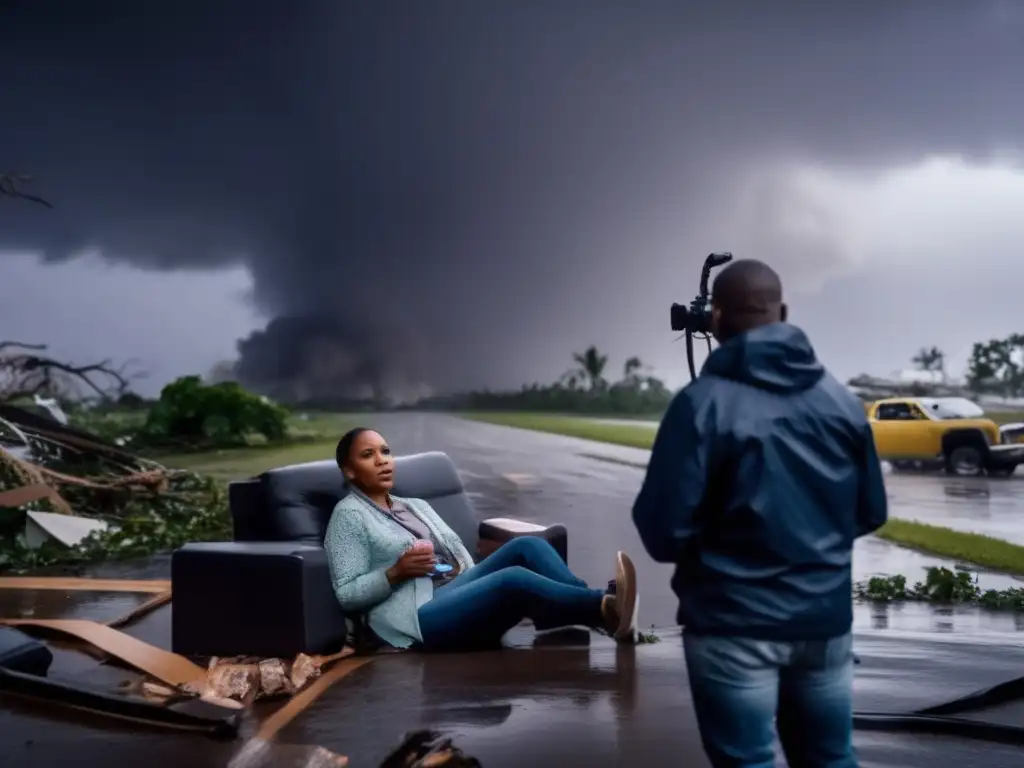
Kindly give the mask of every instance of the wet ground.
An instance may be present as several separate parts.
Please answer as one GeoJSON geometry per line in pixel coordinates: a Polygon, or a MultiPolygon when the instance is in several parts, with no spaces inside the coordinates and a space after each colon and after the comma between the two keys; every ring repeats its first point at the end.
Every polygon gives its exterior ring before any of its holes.
{"type": "MultiPolygon", "coordinates": [[[[661,642],[620,650],[602,638],[579,635],[534,650],[531,631],[511,633],[512,649],[497,653],[423,657],[406,654],[379,658],[340,682],[282,732],[261,765],[304,765],[307,753],[287,746],[318,744],[351,757],[353,766],[375,766],[406,729],[427,726],[451,730],[460,746],[488,766],[617,766],[704,765],[693,722],[678,634],[663,630],[661,642]]],[[[668,587],[670,570],[645,558],[628,512],[642,475],[646,452],[430,415],[397,415],[376,419],[398,453],[446,449],[459,467],[481,517],[499,515],[567,525],[570,531],[570,565],[585,579],[602,584],[610,577],[615,549],[633,552],[642,590],[641,623],[671,628],[676,604],[668,587]]],[[[858,710],[906,712],[1024,674],[1024,623],[1011,615],[905,605],[883,608],[859,606],[856,612],[857,650],[862,659],[855,683],[858,710]]],[[[130,764],[224,766],[242,745],[100,723],[80,714],[65,715],[7,700],[0,709],[0,765],[25,766],[130,764]]],[[[1024,535],[1024,479],[949,481],[940,477],[888,476],[893,515],[997,533],[1006,539],[1024,535]]],[[[1024,750],[951,738],[858,732],[857,741],[862,766],[998,767],[1024,765],[1024,750]]],[[[136,596],[38,592],[0,595],[0,615],[110,619],[142,599],[136,596]]],[[[925,566],[939,562],[872,538],[859,542],[855,561],[858,578],[874,573],[903,573],[917,579],[925,566]]],[[[127,674],[80,653],[60,652],[51,674],[114,685],[127,674]]],[[[169,559],[157,557],[147,563],[99,567],[94,576],[132,578],[168,578],[169,559]]],[[[127,631],[153,644],[169,647],[171,608],[162,608],[127,631]]],[[[982,715],[990,722],[1023,722],[1024,711],[1012,707],[982,715]]],[[[982,574],[982,584],[1005,586],[1007,578],[982,574]]],[[[254,713],[257,720],[272,709],[266,705],[254,713]]]]}

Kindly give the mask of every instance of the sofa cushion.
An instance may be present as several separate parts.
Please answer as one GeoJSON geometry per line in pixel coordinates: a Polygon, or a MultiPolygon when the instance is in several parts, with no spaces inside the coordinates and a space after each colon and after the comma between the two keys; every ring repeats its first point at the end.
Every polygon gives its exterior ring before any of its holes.
{"type": "Polygon", "coordinates": [[[347,494],[341,473],[334,460],[322,460],[278,468],[267,471],[260,477],[265,503],[266,522],[261,528],[266,540],[322,543],[331,514],[338,501],[347,494]]]}
{"type": "MultiPolygon", "coordinates": [[[[341,473],[333,460],[323,460],[273,469],[262,474],[258,480],[264,506],[254,514],[250,489],[238,488],[231,503],[246,501],[243,508],[232,510],[238,540],[282,541],[322,544],[331,514],[338,501],[346,495],[341,473]]],[[[461,480],[452,461],[445,453],[436,451],[395,458],[395,495],[426,500],[461,538],[472,553],[476,549],[478,520],[470,505],[461,480]]]]}

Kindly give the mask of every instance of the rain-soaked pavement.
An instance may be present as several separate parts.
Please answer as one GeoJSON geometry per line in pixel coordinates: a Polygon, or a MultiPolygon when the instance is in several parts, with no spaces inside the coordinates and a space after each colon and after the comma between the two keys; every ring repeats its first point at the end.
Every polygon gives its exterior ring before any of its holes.
{"type": "MultiPolygon", "coordinates": [[[[661,642],[621,650],[603,638],[577,634],[560,644],[537,647],[529,630],[511,634],[512,650],[449,656],[390,655],[377,659],[338,683],[280,734],[262,765],[305,765],[305,753],[292,745],[318,744],[352,759],[351,766],[375,766],[406,730],[430,726],[452,731],[458,744],[488,767],[705,765],[694,726],[677,632],[664,630],[661,642]]],[[[611,576],[613,552],[619,547],[635,554],[642,593],[641,623],[670,628],[676,605],[668,586],[671,568],[648,561],[630,521],[629,508],[641,478],[647,452],[469,422],[434,414],[373,417],[398,454],[442,448],[456,460],[480,517],[501,515],[568,525],[571,565],[583,579],[602,584],[611,576]]],[[[938,610],[916,604],[879,608],[859,606],[856,613],[857,651],[861,659],[855,686],[858,711],[908,712],[1024,674],[1024,622],[1009,614],[987,614],[975,609],[938,610]]],[[[139,764],[225,766],[244,741],[216,742],[197,736],[147,731],[137,726],[112,726],[79,713],[61,714],[19,701],[4,701],[0,711],[0,765],[22,766],[139,764]]],[[[951,481],[941,477],[887,476],[893,515],[985,532],[1024,543],[1024,479],[951,481]]],[[[955,738],[858,732],[857,744],[862,766],[996,767],[1024,766],[1022,749],[955,738]]],[[[142,598],[121,594],[0,592],[0,615],[108,619],[124,613],[142,598]]],[[[878,539],[859,541],[854,565],[858,579],[874,573],[903,573],[913,579],[938,560],[899,549],[878,539]]],[[[127,673],[79,653],[60,652],[50,674],[114,686],[127,673]]],[[[168,578],[169,559],[161,556],[143,564],[98,566],[92,575],[125,578],[168,578]]],[[[171,607],[164,607],[128,628],[129,634],[168,648],[171,607]]],[[[1008,706],[976,717],[1012,725],[1024,722],[1024,706],[1008,706]]],[[[982,574],[982,586],[1002,587],[1014,583],[1007,577],[982,574]]],[[[254,723],[276,706],[266,703],[255,710],[254,723]]]]}

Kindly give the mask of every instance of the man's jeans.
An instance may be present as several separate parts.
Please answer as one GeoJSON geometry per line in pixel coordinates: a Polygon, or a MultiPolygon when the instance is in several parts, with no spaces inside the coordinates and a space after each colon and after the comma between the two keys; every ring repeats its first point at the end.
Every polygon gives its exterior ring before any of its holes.
{"type": "Polygon", "coordinates": [[[684,647],[691,690],[704,748],[714,768],[772,768],[774,764],[774,721],[777,715],[779,737],[790,768],[857,768],[852,745],[852,697],[853,659],[851,633],[828,641],[798,642],[778,642],[684,633],[684,647]]]}

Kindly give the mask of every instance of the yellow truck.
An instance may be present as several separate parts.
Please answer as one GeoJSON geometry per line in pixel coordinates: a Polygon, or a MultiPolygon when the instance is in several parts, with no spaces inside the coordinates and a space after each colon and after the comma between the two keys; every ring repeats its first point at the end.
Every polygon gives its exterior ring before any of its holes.
{"type": "Polygon", "coordinates": [[[1009,476],[1024,459],[1024,444],[1011,429],[1003,429],[987,417],[978,405],[964,398],[889,398],[868,405],[868,417],[880,458],[889,461],[897,470],[915,467],[941,466],[949,474],[966,477],[987,474],[993,476],[1009,476]]]}

